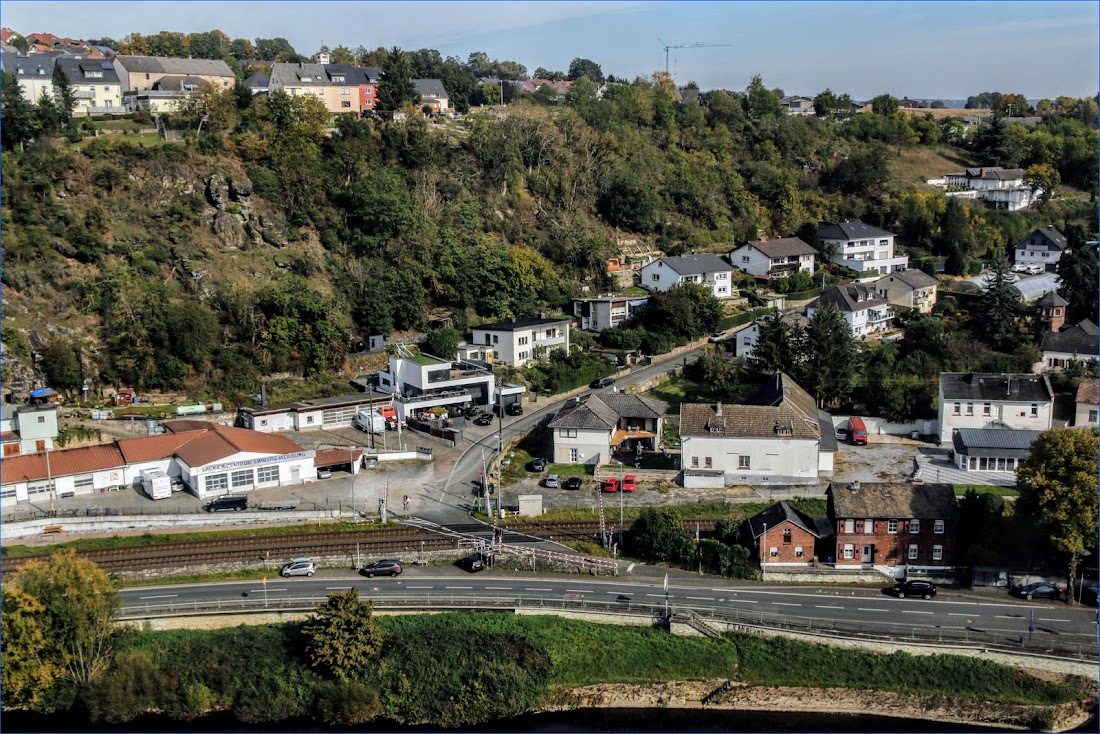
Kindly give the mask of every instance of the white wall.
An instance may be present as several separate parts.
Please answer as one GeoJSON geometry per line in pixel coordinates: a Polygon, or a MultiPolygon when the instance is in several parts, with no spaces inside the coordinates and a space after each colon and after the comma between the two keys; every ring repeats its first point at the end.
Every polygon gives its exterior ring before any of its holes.
{"type": "Polygon", "coordinates": [[[1044,431],[1052,427],[1052,402],[1039,402],[1036,417],[1031,415],[1032,403],[1001,401],[990,401],[990,415],[984,415],[984,401],[953,400],[944,398],[941,391],[939,408],[940,442],[950,441],[954,430],[960,428],[995,428],[1002,427],[1001,422],[1015,429],[1044,431]],[[956,402],[960,402],[960,415],[954,415],[954,406],[956,402]],[[973,405],[973,412],[968,414],[968,405],[973,405]]]}
{"type": "Polygon", "coordinates": [[[737,483],[777,477],[792,477],[816,480],[819,463],[818,440],[769,438],[716,438],[696,436],[682,437],[682,469],[711,469],[725,471],[728,482],[737,483]],[[750,464],[748,470],[739,468],[739,456],[748,456],[750,464]],[[706,457],[711,457],[711,467],[706,465],[706,457]],[[698,458],[698,465],[693,464],[692,458],[698,458]]]}
{"type": "Polygon", "coordinates": [[[611,430],[573,429],[565,429],[557,428],[552,430],[554,450],[553,463],[599,464],[610,460],[610,444],[611,430]],[[577,462],[571,461],[571,449],[576,449],[579,455],[577,462]],[[576,437],[563,437],[562,432],[576,430],[576,437]]]}
{"type": "Polygon", "coordinates": [[[191,489],[200,499],[227,494],[239,494],[266,486],[292,485],[316,479],[316,470],[314,464],[315,451],[309,450],[287,455],[295,458],[288,458],[239,466],[231,466],[234,464],[270,458],[274,455],[250,452],[242,452],[202,467],[190,467],[179,461],[181,473],[191,489]],[[280,469],[278,483],[256,484],[257,469],[276,466],[280,469]],[[225,473],[229,482],[227,489],[214,492],[207,491],[206,478],[225,473]],[[253,470],[253,484],[239,487],[232,486],[232,472],[253,470]]]}
{"type": "Polygon", "coordinates": [[[1074,427],[1097,426],[1097,417],[1098,405],[1092,404],[1077,402],[1075,410],[1075,416],[1073,424],[1074,427]]]}
{"type": "Polygon", "coordinates": [[[730,262],[733,266],[752,275],[766,275],[770,269],[770,259],[754,247],[747,244],[729,253],[730,262]]]}

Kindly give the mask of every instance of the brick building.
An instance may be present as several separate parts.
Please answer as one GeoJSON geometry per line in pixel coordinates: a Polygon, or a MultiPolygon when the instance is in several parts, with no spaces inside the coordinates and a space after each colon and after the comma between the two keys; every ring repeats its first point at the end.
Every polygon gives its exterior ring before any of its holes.
{"type": "Polygon", "coordinates": [[[827,517],[813,519],[792,508],[785,502],[778,502],[744,521],[738,528],[737,535],[739,543],[754,553],[762,568],[770,568],[778,566],[802,566],[811,565],[816,557],[820,557],[821,553],[831,553],[831,545],[827,539],[833,533],[831,523],[827,517]]]}
{"type": "Polygon", "coordinates": [[[836,535],[834,558],[837,566],[875,566],[938,569],[953,565],[959,511],[952,484],[860,483],[846,484],[831,483],[827,491],[828,516],[836,535]]]}

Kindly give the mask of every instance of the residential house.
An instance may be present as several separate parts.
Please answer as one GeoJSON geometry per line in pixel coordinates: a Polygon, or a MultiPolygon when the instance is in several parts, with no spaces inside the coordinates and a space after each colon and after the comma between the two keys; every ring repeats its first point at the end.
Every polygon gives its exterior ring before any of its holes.
{"type": "Polygon", "coordinates": [[[1079,427],[1090,426],[1095,428],[1098,424],[1098,379],[1094,377],[1082,377],[1076,394],[1074,426],[1079,427]]]}
{"type": "Polygon", "coordinates": [[[123,114],[125,110],[122,103],[122,85],[111,61],[70,57],[59,57],[55,63],[55,76],[63,73],[71,85],[77,103],[73,111],[73,115],[112,114],[123,114]]]}
{"type": "Polygon", "coordinates": [[[1054,269],[1066,247],[1067,242],[1065,237],[1059,230],[1052,226],[1048,226],[1036,229],[1014,246],[1014,264],[1035,265],[1042,265],[1046,270],[1050,271],[1054,269]]]}
{"type": "Polygon", "coordinates": [[[585,396],[570,399],[560,408],[548,425],[553,437],[553,463],[586,464],[600,465],[612,462],[612,452],[620,452],[624,459],[646,450],[656,450],[660,444],[663,428],[663,417],[668,404],[634,395],[615,393],[591,393],[585,396]]]}
{"type": "Polygon", "coordinates": [[[960,428],[954,434],[952,439],[955,463],[958,468],[965,471],[998,472],[1015,473],[1020,462],[1029,457],[1031,446],[1041,433],[1036,430],[1021,430],[997,428],[982,429],[968,428],[960,428]]]}
{"type": "Polygon", "coordinates": [[[3,71],[12,74],[18,82],[23,97],[35,104],[44,92],[53,96],[53,83],[55,64],[59,54],[49,53],[42,53],[27,56],[6,52],[0,55],[3,71]]]}
{"type": "Polygon", "coordinates": [[[54,403],[40,404],[4,405],[0,414],[0,433],[2,433],[3,457],[47,451],[54,449],[56,440],[59,433],[57,415],[58,406],[54,403]]]}
{"type": "Polygon", "coordinates": [[[895,234],[859,221],[853,222],[846,221],[838,223],[823,223],[818,230],[818,238],[827,250],[832,250],[831,261],[856,272],[877,271],[877,274],[861,278],[861,282],[868,282],[882,275],[902,271],[908,268],[908,257],[901,255],[895,256],[895,234]]]}
{"type": "Polygon", "coordinates": [[[1038,311],[1038,329],[1040,336],[1048,332],[1059,332],[1064,328],[1066,312],[1069,303],[1054,290],[1050,290],[1035,301],[1035,305],[1038,311]]]}
{"type": "Polygon", "coordinates": [[[785,502],[778,502],[744,521],[738,527],[736,536],[739,543],[753,552],[762,569],[805,566],[812,565],[819,557],[832,555],[831,537],[833,533],[832,524],[827,517],[812,518],[793,508],[785,502]]]}
{"type": "Polygon", "coordinates": [[[269,94],[270,90],[270,69],[258,69],[250,74],[242,83],[242,86],[249,90],[253,95],[264,94],[269,94]]]}
{"type": "Polygon", "coordinates": [[[940,571],[954,564],[956,532],[959,513],[953,484],[854,483],[847,484],[831,483],[827,491],[828,516],[835,531],[835,565],[839,567],[869,565],[892,569],[903,568],[907,574],[917,571],[940,571]]]}
{"type": "Polygon", "coordinates": [[[899,108],[906,109],[917,109],[921,107],[921,103],[918,101],[909,99],[906,97],[901,98],[903,99],[898,100],[898,104],[899,108]]]}
{"type": "Polygon", "coordinates": [[[411,79],[413,84],[421,98],[419,108],[429,107],[432,114],[440,114],[453,111],[449,103],[449,96],[440,79],[411,79]]]}
{"type": "Polygon", "coordinates": [[[1074,361],[1083,362],[1096,361],[1098,352],[1098,334],[1097,325],[1087,319],[1071,327],[1065,327],[1060,331],[1047,331],[1043,333],[1040,345],[1043,361],[1034,367],[1035,371],[1048,370],[1064,370],[1074,361]]]}
{"type": "Polygon", "coordinates": [[[732,285],[732,267],[719,256],[712,254],[702,254],[676,257],[663,257],[647,264],[640,269],[641,287],[654,291],[667,291],[679,283],[690,282],[700,285],[709,290],[717,299],[731,298],[735,294],[732,285]]]}
{"type": "Polygon", "coordinates": [[[378,409],[391,404],[390,390],[303,400],[291,403],[238,408],[236,424],[241,427],[262,433],[271,433],[291,430],[302,431],[327,430],[351,426],[357,413],[361,410],[378,409]]]}
{"type": "Polygon", "coordinates": [[[127,112],[146,110],[154,114],[177,112],[181,101],[188,99],[191,95],[211,87],[210,83],[201,77],[168,75],[163,76],[153,83],[152,88],[148,90],[140,90],[123,93],[123,105],[127,112]]]}
{"type": "Polygon", "coordinates": [[[547,356],[552,349],[563,349],[567,354],[570,348],[569,333],[571,322],[566,318],[523,318],[472,327],[470,343],[459,345],[458,356],[464,359],[506,364],[520,368],[529,361],[547,356]]]}
{"type": "Polygon", "coordinates": [[[771,380],[745,404],[686,403],[681,405],[680,424],[682,467],[685,473],[685,486],[717,486],[754,483],[801,484],[817,482],[821,472],[831,472],[837,444],[831,418],[818,408],[814,399],[784,373],[776,373],[775,380],[771,380]]]}
{"type": "Polygon", "coordinates": [[[155,84],[165,77],[197,77],[215,88],[222,89],[230,89],[236,84],[236,76],[225,60],[193,59],[123,55],[115,56],[113,64],[121,84],[123,93],[132,92],[151,91],[157,88],[155,84]]]}
{"type": "Polygon", "coordinates": [[[729,260],[732,265],[752,275],[773,278],[784,278],[798,272],[813,273],[817,251],[812,247],[797,237],[753,241],[730,252],[729,260]]]}
{"type": "Polygon", "coordinates": [[[391,394],[398,418],[402,420],[433,407],[456,408],[473,405],[507,405],[521,400],[525,389],[522,385],[496,385],[494,373],[485,366],[462,360],[447,360],[424,354],[404,357],[389,357],[389,369],[378,374],[377,388],[382,392],[391,394]]]}
{"type": "Polygon", "coordinates": [[[1042,431],[1050,429],[1052,425],[1054,394],[1047,376],[1031,374],[961,373],[941,373],[939,379],[938,419],[940,428],[940,441],[944,443],[952,440],[955,431],[962,428],[1005,428],[1042,431]]]}
{"type": "Polygon", "coordinates": [[[361,69],[352,66],[314,63],[275,63],[272,67],[268,84],[269,91],[282,91],[291,96],[316,96],[330,114],[360,114],[363,95],[361,87],[367,83],[367,78],[361,69]]]}
{"type": "MultiPolygon", "coordinates": [[[[751,323],[733,334],[734,346],[734,355],[739,358],[748,359],[752,357],[755,347],[758,342],[765,320],[770,319],[774,315],[765,315],[757,318],[751,323]]],[[[781,312],[779,317],[785,322],[800,330],[804,329],[809,324],[809,319],[797,310],[781,312]]]]}
{"type": "Polygon", "coordinates": [[[378,103],[378,86],[383,75],[382,70],[376,67],[358,67],[359,75],[360,113],[370,112],[375,110],[378,103]]]}
{"type": "Polygon", "coordinates": [[[865,285],[858,283],[829,286],[821,295],[807,306],[806,314],[810,318],[823,304],[830,303],[836,306],[850,327],[854,336],[859,337],[878,333],[887,327],[894,314],[893,310],[886,298],[873,285],[865,285]]]}
{"type": "Polygon", "coordinates": [[[604,297],[573,299],[573,315],[580,320],[580,328],[584,330],[598,331],[619,326],[631,319],[635,312],[648,302],[648,297],[637,298],[625,297],[617,297],[609,295],[604,297]]]}
{"type": "Polygon", "coordinates": [[[11,40],[16,37],[21,37],[20,34],[9,28],[0,28],[0,44],[9,45],[11,40]]]}
{"type": "Polygon", "coordinates": [[[873,288],[886,298],[889,303],[894,306],[913,309],[926,314],[931,312],[936,303],[938,282],[935,278],[917,269],[908,269],[883,276],[873,283],[873,288]]]}
{"type": "Polygon", "coordinates": [[[1024,184],[1023,180],[1025,171],[1021,169],[1006,169],[998,166],[992,167],[968,168],[961,172],[949,173],[944,175],[943,179],[934,180],[929,183],[947,188],[947,196],[961,196],[980,199],[998,209],[1015,211],[1026,208],[1039,199],[1043,192],[1041,188],[1033,188],[1024,184]]]}
{"type": "Polygon", "coordinates": [[[781,99],[782,106],[786,108],[789,114],[795,115],[810,116],[815,115],[815,111],[812,98],[800,96],[786,96],[781,99]]]}

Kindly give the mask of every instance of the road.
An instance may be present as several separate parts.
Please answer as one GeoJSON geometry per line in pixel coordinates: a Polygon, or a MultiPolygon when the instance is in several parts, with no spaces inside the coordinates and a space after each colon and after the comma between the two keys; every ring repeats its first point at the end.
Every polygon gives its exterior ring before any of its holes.
{"type": "MultiPolygon", "coordinates": [[[[999,600],[948,590],[932,600],[895,598],[878,589],[799,586],[772,587],[714,579],[674,578],[670,581],[666,602],[679,609],[741,611],[750,617],[810,619],[816,629],[833,627],[882,633],[898,638],[934,636],[939,631],[958,638],[1014,640],[1029,636],[1029,625],[1036,644],[1054,638],[1084,646],[1095,642],[1097,613],[1094,608],[1071,608],[1060,602],[999,600]]],[[[357,588],[361,596],[380,602],[407,597],[445,600],[449,597],[474,597],[506,604],[519,598],[534,602],[543,599],[614,603],[627,612],[638,605],[664,606],[666,599],[661,576],[631,577],[554,576],[488,571],[471,575],[454,568],[409,568],[400,577],[367,579],[348,571],[324,571],[312,578],[268,578],[266,594],[272,604],[286,598],[322,598],[336,590],[357,588]]],[[[234,602],[264,594],[264,585],[256,581],[129,588],[122,592],[125,607],[148,608],[199,603],[234,602]]]]}

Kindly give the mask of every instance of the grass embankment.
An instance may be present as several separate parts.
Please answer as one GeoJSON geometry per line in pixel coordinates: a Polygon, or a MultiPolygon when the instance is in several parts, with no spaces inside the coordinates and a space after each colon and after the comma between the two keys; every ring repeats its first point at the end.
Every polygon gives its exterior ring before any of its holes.
{"type": "MultiPolygon", "coordinates": [[[[682,518],[711,518],[716,519],[745,520],[775,503],[762,501],[741,503],[699,503],[661,506],[673,510],[682,518]]],[[[555,508],[546,510],[536,519],[541,522],[566,521],[592,521],[598,519],[598,509],[555,508]]],[[[803,498],[787,500],[787,504],[812,517],[820,516],[826,514],[826,501],[822,499],[803,498]]],[[[634,506],[624,508],[623,513],[624,519],[636,520],[643,510],[652,508],[634,506]]],[[[510,516],[502,523],[511,524],[531,522],[533,518],[510,516]]],[[[605,506],[614,502],[617,511],[617,494],[609,493],[604,496],[605,506]]]]}
{"type": "Polygon", "coordinates": [[[960,497],[965,496],[966,492],[972,489],[979,495],[988,493],[1007,498],[1015,498],[1019,496],[1019,490],[1014,487],[1006,487],[990,485],[982,485],[955,484],[954,487],[955,496],[960,497]]]}
{"type": "Polygon", "coordinates": [[[677,374],[665,380],[644,394],[645,397],[662,401],[667,403],[666,415],[678,415],[680,411],[680,403],[685,402],[716,402],[720,397],[705,383],[689,379],[677,374]]]}

